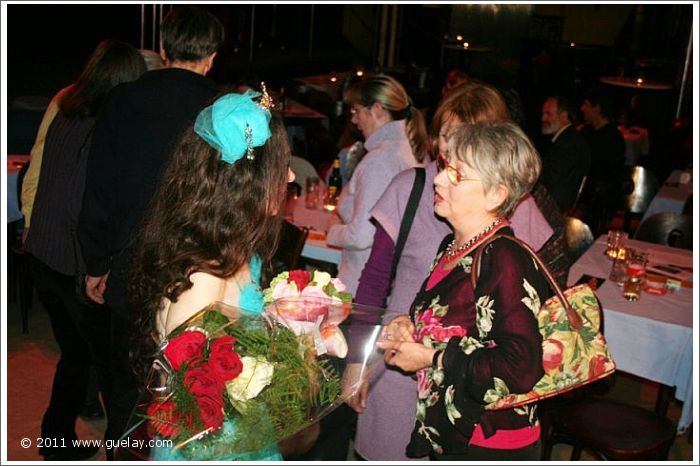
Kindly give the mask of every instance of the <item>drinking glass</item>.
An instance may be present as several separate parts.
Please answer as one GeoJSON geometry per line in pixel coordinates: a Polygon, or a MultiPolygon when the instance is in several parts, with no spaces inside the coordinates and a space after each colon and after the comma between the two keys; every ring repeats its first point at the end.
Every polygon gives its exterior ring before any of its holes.
{"type": "Polygon", "coordinates": [[[319,204],[320,192],[320,181],[318,177],[307,177],[306,182],[306,192],[305,203],[307,209],[317,209],[319,204]]]}
{"type": "Polygon", "coordinates": [[[648,261],[648,254],[640,251],[632,251],[635,253],[629,255],[627,261],[626,274],[627,276],[624,283],[623,292],[623,297],[629,301],[635,301],[639,299],[645,279],[646,271],[646,265],[648,261]]]}
{"type": "Polygon", "coordinates": [[[611,271],[608,279],[615,283],[621,287],[624,285],[626,279],[627,257],[634,251],[630,248],[622,250],[625,252],[620,253],[620,249],[613,260],[611,271]]]}
{"type": "Polygon", "coordinates": [[[622,254],[624,259],[624,254],[625,243],[629,235],[625,231],[619,230],[609,230],[608,235],[607,241],[607,245],[605,253],[610,259],[615,259],[618,255],[622,254]]]}

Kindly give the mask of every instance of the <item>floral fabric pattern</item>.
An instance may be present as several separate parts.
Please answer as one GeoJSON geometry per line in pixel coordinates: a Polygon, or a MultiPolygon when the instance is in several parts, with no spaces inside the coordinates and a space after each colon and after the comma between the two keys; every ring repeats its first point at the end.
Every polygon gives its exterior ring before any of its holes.
{"type": "Polygon", "coordinates": [[[604,377],[615,371],[615,364],[607,349],[607,345],[600,331],[600,309],[593,291],[586,283],[564,291],[565,298],[570,302],[574,310],[582,317],[583,327],[577,331],[572,331],[564,308],[557,297],[548,300],[541,306],[535,291],[528,283],[523,281],[529,296],[523,299],[523,303],[532,310],[537,320],[543,339],[543,364],[545,375],[528,393],[510,394],[507,390],[498,392],[503,398],[498,398],[496,392],[492,392],[486,402],[491,403],[485,409],[500,409],[506,406],[515,406],[555,395],[568,390],[573,386],[584,381],[593,381],[604,377]]]}

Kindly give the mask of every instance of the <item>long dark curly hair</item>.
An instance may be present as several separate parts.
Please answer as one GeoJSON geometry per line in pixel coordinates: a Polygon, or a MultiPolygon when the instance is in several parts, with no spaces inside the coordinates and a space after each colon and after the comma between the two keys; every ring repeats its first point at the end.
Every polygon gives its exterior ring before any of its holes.
{"type": "Polygon", "coordinates": [[[279,116],[273,115],[270,125],[272,135],[264,145],[255,149],[254,161],[244,157],[232,164],[222,161],[220,153],[205,142],[190,127],[182,134],[146,217],[129,275],[129,298],[134,313],[131,358],[136,375],[143,381],[156,352],[155,319],[165,297],[174,302],[193,285],[188,276],[195,272],[204,272],[223,278],[231,277],[256,254],[268,264],[277,246],[282,217],[280,213],[285,195],[290,156],[286,132],[279,116]]]}

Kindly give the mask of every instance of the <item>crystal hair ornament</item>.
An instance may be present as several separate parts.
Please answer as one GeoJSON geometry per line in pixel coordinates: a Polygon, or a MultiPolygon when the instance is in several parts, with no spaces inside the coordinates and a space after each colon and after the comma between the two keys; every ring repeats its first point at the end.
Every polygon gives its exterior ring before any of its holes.
{"type": "Polygon", "coordinates": [[[259,105],[268,110],[270,110],[275,107],[272,97],[268,94],[265,83],[261,82],[262,95],[258,102],[259,105]]]}
{"type": "Polygon", "coordinates": [[[239,160],[244,156],[251,161],[255,155],[253,148],[263,146],[271,135],[269,125],[271,114],[266,104],[271,104],[271,99],[258,92],[249,90],[242,94],[231,93],[223,96],[216,100],[214,104],[202,110],[195,121],[194,130],[198,135],[212,147],[220,151],[222,160],[231,164],[239,160]],[[253,100],[262,96],[259,103],[253,100]],[[263,104],[263,99],[268,103],[263,104]]]}

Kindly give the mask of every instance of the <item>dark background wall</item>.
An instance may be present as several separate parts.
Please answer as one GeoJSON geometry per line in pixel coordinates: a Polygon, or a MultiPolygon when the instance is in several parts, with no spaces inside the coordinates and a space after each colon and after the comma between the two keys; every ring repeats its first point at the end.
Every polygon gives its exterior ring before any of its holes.
{"type": "MultiPolygon", "coordinates": [[[[460,66],[472,76],[521,94],[530,134],[537,135],[539,128],[539,110],[544,97],[556,93],[567,95],[578,101],[587,88],[597,85],[599,76],[626,74],[672,83],[673,90],[640,92],[644,104],[658,125],[665,125],[675,116],[692,17],[692,5],[584,5],[562,4],[517,5],[347,4],[295,5],[288,4],[224,5],[198,4],[218,15],[226,27],[227,39],[209,76],[220,83],[231,83],[246,75],[266,80],[273,88],[290,84],[294,77],[352,69],[357,66],[392,73],[401,79],[419,106],[435,105],[447,70],[460,66]],[[392,59],[386,57],[390,28],[381,28],[386,14],[397,16],[396,33],[392,59]],[[455,35],[462,34],[479,52],[454,51],[443,46],[456,43],[455,35]]],[[[75,79],[93,47],[102,39],[117,38],[141,47],[141,4],[57,4],[37,5],[13,4],[7,6],[7,78],[9,102],[19,96],[50,96],[75,79]]],[[[153,48],[151,26],[153,5],[146,5],[145,48],[153,48]]],[[[615,87],[621,106],[626,105],[635,91],[615,87]]],[[[686,89],[682,115],[692,113],[691,87],[686,89]]],[[[164,5],[164,15],[175,6],[164,5]]]]}

